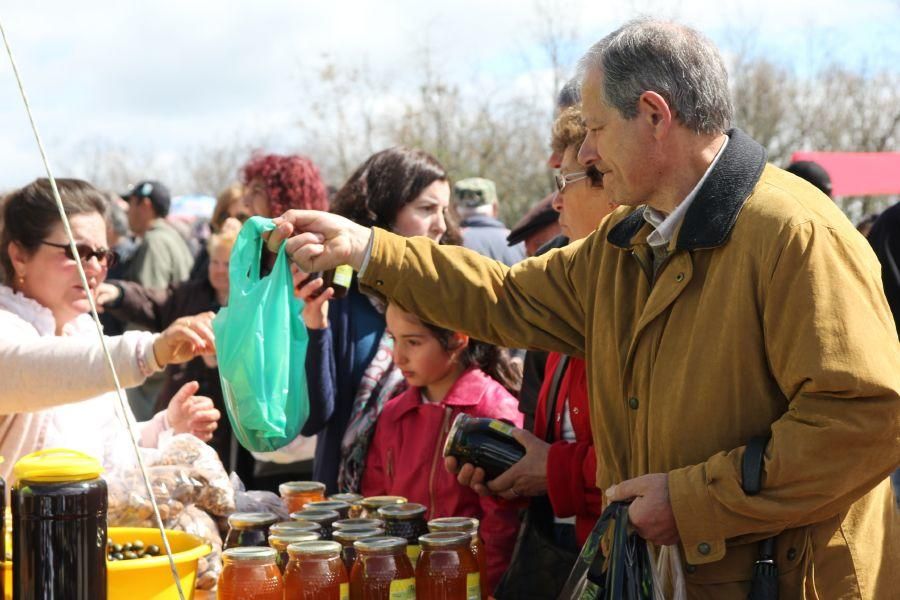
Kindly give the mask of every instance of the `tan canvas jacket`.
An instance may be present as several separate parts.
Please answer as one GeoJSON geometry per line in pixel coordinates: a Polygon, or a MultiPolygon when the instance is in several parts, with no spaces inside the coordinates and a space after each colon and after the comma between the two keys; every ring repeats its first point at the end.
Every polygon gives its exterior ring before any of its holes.
{"type": "Polygon", "coordinates": [[[554,350],[587,358],[599,488],[646,473],[666,472],[691,598],[745,598],[759,539],[776,534],[781,598],[897,598],[900,530],[887,476],[900,462],[900,352],[894,324],[882,290],[879,263],[867,243],[828,198],[803,181],[765,162],[765,150],[745,134],[733,129],[727,149],[696,196],[653,284],[643,209],[621,208],[584,241],[509,268],[465,250],[377,231],[362,284],[439,325],[506,346],[554,350]],[[740,465],[746,441],[757,435],[771,436],[766,455],[763,491],[752,498],[742,492],[740,465]]]}

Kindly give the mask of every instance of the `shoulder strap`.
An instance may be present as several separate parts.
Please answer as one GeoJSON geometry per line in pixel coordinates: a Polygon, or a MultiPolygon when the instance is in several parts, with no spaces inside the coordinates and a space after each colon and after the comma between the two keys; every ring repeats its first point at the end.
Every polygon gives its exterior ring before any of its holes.
{"type": "Polygon", "coordinates": [[[544,433],[544,440],[551,443],[555,437],[554,432],[553,418],[555,414],[561,380],[565,373],[570,359],[569,355],[561,355],[561,358],[554,372],[549,389],[546,405],[546,429],[544,433]]]}
{"type": "Polygon", "coordinates": [[[742,488],[745,494],[752,496],[757,494],[761,491],[764,466],[765,450],[767,446],[769,438],[768,436],[757,436],[752,438],[746,445],[742,465],[742,488]]]}

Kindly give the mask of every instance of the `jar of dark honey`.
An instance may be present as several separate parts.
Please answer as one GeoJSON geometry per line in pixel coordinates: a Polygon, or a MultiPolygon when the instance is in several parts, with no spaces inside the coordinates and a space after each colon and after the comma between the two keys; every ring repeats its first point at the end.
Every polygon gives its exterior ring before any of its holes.
{"type": "Polygon", "coordinates": [[[408,501],[405,497],[399,496],[374,496],[370,497],[364,498],[362,502],[363,512],[363,517],[370,518],[378,518],[378,509],[384,506],[395,504],[400,504],[405,503],[408,501]]]}
{"type": "Polygon", "coordinates": [[[276,564],[276,551],[268,547],[235,547],[223,551],[223,569],[219,577],[217,587],[217,600],[284,600],[284,590],[282,576],[276,564]]]}
{"type": "Polygon", "coordinates": [[[455,419],[447,436],[443,452],[445,457],[452,456],[462,463],[469,463],[484,470],[488,480],[494,479],[524,457],[525,449],[512,435],[513,427],[507,423],[497,419],[473,417],[461,412],[455,419]]]}
{"type": "Polygon", "coordinates": [[[357,528],[335,529],[333,533],[333,540],[341,544],[342,548],[341,555],[346,568],[350,571],[356,559],[357,554],[354,545],[355,541],[375,537],[384,537],[384,529],[371,527],[369,528],[357,528]]]}
{"type": "Polygon", "coordinates": [[[228,530],[224,544],[225,549],[240,547],[263,547],[268,546],[269,528],[278,521],[278,517],[275,513],[261,512],[254,513],[234,513],[228,517],[228,530]]]}
{"type": "Polygon", "coordinates": [[[416,569],[416,581],[417,599],[422,600],[479,600],[481,596],[480,580],[477,566],[471,552],[471,536],[463,532],[441,532],[425,534],[419,539],[422,550],[416,569]]]}
{"type": "Polygon", "coordinates": [[[285,575],[285,591],[284,600],[348,600],[350,596],[348,573],[340,556],[341,548],[340,543],[328,541],[293,543],[288,548],[290,559],[285,575]]]}
{"type": "Polygon", "coordinates": [[[379,509],[379,515],[385,522],[385,532],[387,536],[400,537],[407,541],[407,552],[414,567],[420,551],[419,540],[420,536],[429,532],[425,518],[427,508],[423,505],[415,503],[385,505],[379,509]]]}
{"type": "Polygon", "coordinates": [[[69,600],[105,600],[107,596],[106,576],[107,517],[108,497],[106,482],[99,476],[103,470],[98,460],[75,450],[49,449],[25,455],[15,465],[13,471],[16,482],[11,491],[13,560],[12,597],[18,600],[40,600],[62,598],[69,600]]]}
{"type": "Polygon", "coordinates": [[[351,600],[416,600],[415,572],[406,553],[406,542],[402,538],[390,537],[375,537],[354,542],[354,546],[358,554],[351,573],[351,600]]]}
{"type": "Polygon", "coordinates": [[[282,574],[284,573],[289,561],[288,546],[294,543],[317,541],[321,540],[319,532],[308,531],[303,532],[297,532],[279,535],[274,534],[270,534],[269,539],[269,545],[277,551],[276,562],[282,574]]]}
{"type": "Polygon", "coordinates": [[[289,513],[295,512],[303,509],[304,505],[310,502],[325,500],[325,493],[326,487],[323,483],[311,481],[293,481],[283,483],[279,485],[279,493],[289,513]]]}
{"type": "Polygon", "coordinates": [[[312,509],[317,510],[333,510],[339,514],[340,519],[345,519],[349,518],[349,513],[352,505],[342,501],[330,500],[326,500],[322,501],[309,502],[304,506],[304,510],[312,509]]]}
{"type": "Polygon", "coordinates": [[[340,493],[338,494],[334,494],[328,497],[328,500],[340,501],[348,503],[350,505],[349,518],[359,518],[362,514],[362,505],[363,495],[352,493],[340,493]]]}
{"type": "Polygon", "coordinates": [[[429,532],[461,532],[469,534],[471,538],[471,544],[470,548],[477,565],[482,598],[486,600],[489,595],[487,572],[487,561],[483,541],[480,536],[479,529],[479,520],[472,517],[447,517],[434,519],[428,522],[429,532]]]}
{"type": "Polygon", "coordinates": [[[291,514],[290,516],[292,520],[297,520],[313,522],[320,526],[320,533],[323,540],[330,540],[332,533],[332,526],[335,521],[339,520],[340,516],[338,512],[331,510],[309,509],[304,509],[291,514]]]}

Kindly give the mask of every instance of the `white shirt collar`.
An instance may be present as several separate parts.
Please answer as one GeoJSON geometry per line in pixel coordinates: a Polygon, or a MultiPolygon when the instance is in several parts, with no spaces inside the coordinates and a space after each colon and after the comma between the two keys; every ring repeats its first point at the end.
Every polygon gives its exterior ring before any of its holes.
{"type": "Polygon", "coordinates": [[[648,206],[644,210],[643,217],[654,229],[647,238],[648,244],[652,247],[666,246],[671,242],[672,238],[683,220],[691,203],[717,163],[729,141],[727,134],[724,142],[706,171],[699,181],[681,203],[668,216],[648,206]]]}

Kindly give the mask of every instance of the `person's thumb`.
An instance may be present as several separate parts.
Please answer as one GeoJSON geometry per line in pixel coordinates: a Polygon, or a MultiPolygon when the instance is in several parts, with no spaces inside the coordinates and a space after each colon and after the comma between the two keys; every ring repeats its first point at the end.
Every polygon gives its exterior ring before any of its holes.
{"type": "Polygon", "coordinates": [[[619,501],[626,501],[637,497],[643,495],[645,487],[644,484],[644,476],[639,477],[627,480],[614,485],[607,489],[605,493],[606,500],[610,502],[619,501]]]}
{"type": "Polygon", "coordinates": [[[196,381],[189,381],[182,386],[172,397],[172,402],[179,404],[183,404],[193,396],[194,396],[199,389],[199,383],[196,381]]]}

